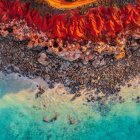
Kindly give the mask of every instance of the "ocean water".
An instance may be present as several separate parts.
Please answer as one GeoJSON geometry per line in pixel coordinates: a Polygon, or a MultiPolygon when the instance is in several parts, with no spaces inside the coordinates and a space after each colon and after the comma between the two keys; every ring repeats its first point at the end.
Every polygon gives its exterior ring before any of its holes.
{"type": "MultiPolygon", "coordinates": [[[[83,105],[83,103],[79,101],[75,102],[71,102],[62,97],[63,98],[55,96],[55,91],[48,93],[46,102],[47,106],[44,108],[40,99],[35,99],[35,90],[36,86],[32,81],[27,79],[12,75],[10,76],[6,76],[0,73],[0,140],[140,140],[140,104],[133,101],[128,96],[127,100],[123,103],[119,104],[110,104],[106,105],[106,107],[102,109],[102,113],[97,110],[97,106],[89,106],[83,105]],[[45,116],[49,117],[53,116],[57,112],[58,116],[57,120],[53,122],[47,123],[42,120],[45,116]],[[75,117],[75,124],[71,125],[69,123],[69,116],[75,117]]],[[[133,94],[137,94],[140,92],[139,87],[136,87],[132,89],[125,89],[121,92],[127,94],[127,92],[132,92],[133,94]]],[[[63,94],[59,95],[64,96],[63,94]]]]}

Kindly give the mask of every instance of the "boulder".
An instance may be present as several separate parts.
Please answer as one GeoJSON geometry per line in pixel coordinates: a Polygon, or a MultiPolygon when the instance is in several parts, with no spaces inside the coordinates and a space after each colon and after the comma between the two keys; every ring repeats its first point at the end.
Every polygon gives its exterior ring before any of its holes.
{"type": "Polygon", "coordinates": [[[43,118],[44,123],[45,122],[49,122],[49,120],[47,116],[43,118]]]}
{"type": "Polygon", "coordinates": [[[69,124],[71,125],[75,124],[75,118],[71,116],[69,116],[69,124]]]}

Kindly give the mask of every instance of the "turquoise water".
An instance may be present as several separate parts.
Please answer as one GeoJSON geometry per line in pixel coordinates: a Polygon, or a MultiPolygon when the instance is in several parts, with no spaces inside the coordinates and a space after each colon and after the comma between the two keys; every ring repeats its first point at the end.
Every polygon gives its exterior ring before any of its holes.
{"type": "Polygon", "coordinates": [[[46,109],[41,108],[38,106],[34,106],[39,103],[34,98],[32,90],[28,90],[28,88],[35,88],[35,86],[25,79],[18,79],[13,77],[10,79],[9,77],[2,75],[0,82],[0,140],[140,140],[140,104],[134,102],[130,100],[126,101],[127,102],[121,104],[109,105],[106,107],[108,111],[104,110],[104,116],[93,107],[86,106],[81,104],[79,106],[71,103],[64,102],[53,106],[53,105],[46,109]],[[52,115],[56,110],[59,114],[59,115],[57,120],[51,123],[47,123],[43,122],[43,117],[47,115],[47,116],[52,115]],[[76,121],[74,125],[70,125],[67,117],[69,114],[74,117],[76,121]]]}

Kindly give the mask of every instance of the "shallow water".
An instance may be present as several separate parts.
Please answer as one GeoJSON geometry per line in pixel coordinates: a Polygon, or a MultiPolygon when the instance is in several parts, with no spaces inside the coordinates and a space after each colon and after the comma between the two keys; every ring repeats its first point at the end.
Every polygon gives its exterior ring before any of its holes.
{"type": "MultiPolygon", "coordinates": [[[[5,76],[1,74],[0,77],[0,140],[103,140],[139,140],[140,136],[140,104],[133,101],[128,98],[125,103],[110,105],[109,103],[103,111],[103,116],[101,112],[97,111],[96,107],[86,106],[81,103],[82,102],[74,103],[68,102],[53,98],[49,98],[54,100],[54,102],[50,104],[47,100],[48,106],[47,108],[41,108],[39,100],[34,99],[34,94],[35,84],[29,80],[25,78],[17,78],[17,76],[5,76]],[[56,112],[58,113],[58,117],[57,121],[52,122],[48,123],[43,122],[43,117],[47,116],[50,117],[56,112]],[[75,117],[75,124],[70,125],[68,119],[69,115],[75,117]]],[[[136,93],[140,92],[138,87],[130,90],[126,89],[121,92],[131,92],[136,93]]]]}

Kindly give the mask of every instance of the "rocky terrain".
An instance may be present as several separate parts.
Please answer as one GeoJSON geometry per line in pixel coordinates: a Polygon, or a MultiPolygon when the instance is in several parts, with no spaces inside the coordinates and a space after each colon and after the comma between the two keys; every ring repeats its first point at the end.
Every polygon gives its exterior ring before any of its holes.
{"type": "Polygon", "coordinates": [[[85,64],[79,59],[75,61],[70,61],[66,60],[61,57],[57,56],[54,54],[49,52],[46,48],[38,47],[32,49],[27,47],[27,41],[15,41],[13,37],[9,36],[5,38],[1,37],[0,40],[0,59],[1,61],[0,66],[0,70],[6,73],[17,72],[21,74],[30,78],[34,78],[39,77],[43,78],[48,84],[50,88],[54,88],[53,87],[55,83],[60,83],[64,85],[72,94],[77,93],[81,89],[85,88],[89,90],[94,89],[97,95],[100,91],[101,92],[106,95],[114,94],[120,90],[120,86],[125,84],[128,81],[139,74],[140,68],[140,52],[139,39],[135,40],[134,38],[129,38],[128,42],[128,46],[126,51],[127,53],[125,58],[121,60],[116,61],[112,55],[108,55],[106,54],[102,56],[98,55],[87,63],[85,64]],[[137,41],[137,47],[130,47],[132,42],[137,41]]]}

